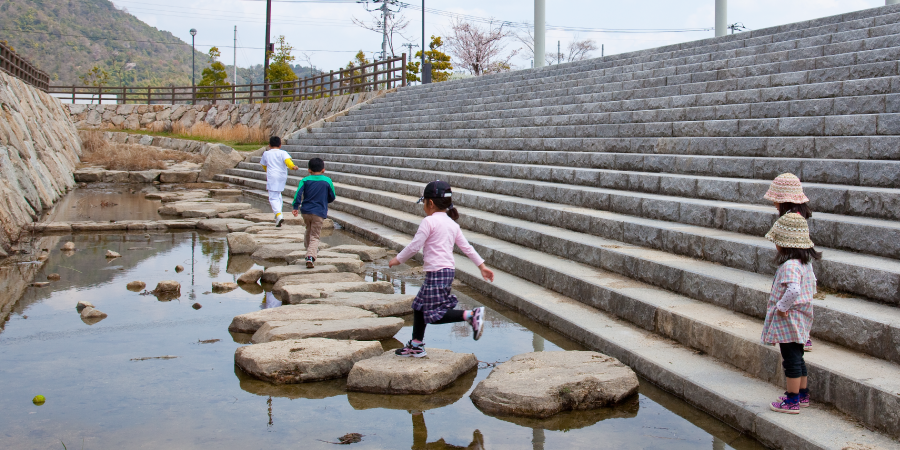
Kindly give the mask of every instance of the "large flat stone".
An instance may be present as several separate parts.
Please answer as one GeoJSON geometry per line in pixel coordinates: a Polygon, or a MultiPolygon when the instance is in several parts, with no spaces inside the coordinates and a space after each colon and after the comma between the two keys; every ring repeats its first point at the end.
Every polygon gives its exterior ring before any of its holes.
{"type": "Polygon", "coordinates": [[[280,266],[270,267],[266,269],[261,278],[262,282],[267,283],[276,283],[283,277],[303,274],[307,275],[323,273],[338,273],[338,270],[335,266],[325,265],[318,266],[312,269],[297,265],[291,265],[289,266],[280,266]]]}
{"type": "Polygon", "coordinates": [[[229,232],[233,225],[241,225],[248,227],[253,223],[242,219],[234,219],[212,218],[199,221],[197,225],[198,229],[217,232],[229,232]]]}
{"type": "MultiPolygon", "coordinates": [[[[244,216],[244,219],[257,223],[274,223],[274,213],[256,213],[244,216]]],[[[305,230],[304,222],[301,217],[295,217],[289,212],[284,212],[283,215],[284,220],[282,227],[288,225],[290,226],[301,227],[305,230]]]]}
{"type": "Polygon", "coordinates": [[[289,253],[297,251],[305,251],[305,246],[301,243],[281,242],[283,243],[271,244],[262,246],[252,254],[253,257],[258,259],[273,260],[284,260],[289,253]]]}
{"type": "MultiPolygon", "coordinates": [[[[302,272],[297,274],[284,277],[280,277],[273,288],[274,291],[285,286],[291,285],[314,284],[319,285],[344,282],[362,282],[366,281],[360,275],[353,273],[341,272],[335,273],[331,272],[321,273],[316,273],[302,272]]],[[[312,270],[303,268],[311,272],[312,270]]]]}
{"type": "Polygon", "coordinates": [[[324,304],[355,307],[373,312],[379,316],[383,317],[390,316],[398,316],[412,314],[412,302],[416,295],[374,293],[368,292],[351,293],[341,292],[331,293],[327,298],[318,298],[302,300],[300,304],[324,304]]]}
{"type": "Polygon", "coordinates": [[[471,388],[478,373],[476,369],[462,375],[445,389],[428,395],[386,395],[352,391],[345,392],[348,402],[355,410],[378,409],[389,409],[411,411],[423,411],[445,407],[455,403],[461,399],[471,388]]]}
{"type": "MultiPolygon", "coordinates": [[[[360,259],[357,255],[343,253],[335,253],[328,250],[322,251],[321,248],[317,255],[317,261],[324,259],[360,259]]],[[[306,250],[294,251],[285,256],[285,261],[289,264],[299,263],[299,262],[303,261],[305,265],[306,250]]]]}
{"type": "Polygon", "coordinates": [[[203,201],[196,201],[198,200],[180,201],[165,203],[157,210],[160,215],[180,215],[186,211],[211,210],[216,212],[216,214],[232,211],[251,209],[252,205],[245,203],[224,203],[211,200],[203,201]]]}
{"type": "Polygon", "coordinates": [[[349,372],[356,362],[382,354],[381,344],[376,341],[353,341],[318,338],[278,341],[241,347],[235,351],[235,363],[248,374],[276,384],[289,384],[331,379],[343,377],[349,372]]]}
{"type": "Polygon", "coordinates": [[[535,352],[518,355],[494,368],[490,375],[477,386],[471,396],[476,406],[485,411],[493,413],[545,418],[566,410],[589,410],[617,404],[636,393],[639,383],[635,372],[614,358],[596,352],[586,351],[562,351],[558,352],[535,352]]]}
{"type": "MultiPolygon", "coordinates": [[[[318,257],[315,262],[317,264],[331,265],[337,267],[339,271],[344,272],[362,273],[365,269],[365,264],[360,259],[344,258],[336,258],[318,257]]],[[[300,259],[295,260],[292,264],[300,265],[305,267],[305,257],[300,259]]]]}
{"type": "Polygon", "coordinates": [[[253,254],[260,246],[257,240],[251,235],[244,232],[232,232],[226,237],[228,244],[228,250],[230,254],[253,254]]]}
{"type": "Polygon", "coordinates": [[[342,306],[324,305],[289,305],[252,312],[240,315],[234,317],[229,327],[229,331],[240,333],[254,333],[268,321],[285,321],[300,320],[313,321],[370,318],[377,317],[374,313],[360,309],[342,306]]]}
{"type": "Polygon", "coordinates": [[[387,254],[385,248],[360,245],[340,245],[329,249],[330,252],[339,253],[345,253],[357,255],[362,261],[373,261],[385,257],[387,254]]]}
{"type": "Polygon", "coordinates": [[[252,343],[263,343],[267,342],[318,337],[331,339],[368,340],[379,340],[390,339],[403,327],[404,323],[402,319],[394,317],[379,317],[375,318],[363,318],[336,320],[306,321],[273,321],[267,322],[255,332],[251,340],[252,343]]]}
{"type": "Polygon", "coordinates": [[[357,363],[349,373],[347,386],[348,390],[384,394],[430,394],[445,388],[462,375],[476,368],[478,363],[474,354],[466,353],[455,353],[449,350],[435,349],[427,349],[428,355],[423,358],[412,358],[396,356],[393,351],[386,352],[380,356],[357,363]]]}
{"type": "Polygon", "coordinates": [[[176,170],[165,170],[160,172],[160,182],[165,183],[197,183],[200,172],[198,171],[176,170]]]}
{"type": "Polygon", "coordinates": [[[363,292],[394,293],[394,288],[391,283],[384,281],[376,282],[344,282],[318,285],[314,284],[288,285],[272,291],[274,295],[285,304],[297,304],[307,299],[322,298],[329,297],[332,293],[341,292],[363,292]]]}

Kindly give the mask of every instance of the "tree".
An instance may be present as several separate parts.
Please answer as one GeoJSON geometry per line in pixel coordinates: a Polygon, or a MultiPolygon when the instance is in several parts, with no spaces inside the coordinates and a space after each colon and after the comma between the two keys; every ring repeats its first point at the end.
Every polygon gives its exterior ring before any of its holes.
{"type": "MultiPolygon", "coordinates": [[[[288,83],[292,82],[298,79],[290,63],[296,59],[292,54],[293,48],[286,40],[285,36],[282,35],[277,38],[277,44],[276,51],[271,54],[271,62],[268,69],[267,79],[271,83],[284,83],[284,85],[279,85],[280,89],[270,90],[270,96],[288,95],[293,91],[293,87],[289,87],[288,83]]],[[[293,97],[286,97],[282,99],[270,99],[268,102],[293,101],[293,97]]]]}
{"type": "MultiPolygon", "coordinates": [[[[431,41],[429,45],[430,50],[425,51],[425,55],[426,61],[432,63],[432,82],[438,82],[447,81],[452,74],[453,67],[451,61],[451,57],[438,49],[445,44],[440,36],[431,36],[431,41]]],[[[417,51],[414,57],[415,61],[408,62],[407,69],[407,81],[412,82],[421,81],[419,76],[421,63],[422,51],[417,51]]]]}
{"type": "Polygon", "coordinates": [[[368,77],[363,77],[365,69],[354,70],[355,67],[361,67],[371,63],[366,57],[364,52],[361,49],[348,64],[345,70],[349,70],[349,77],[360,77],[358,78],[352,78],[348,81],[343,82],[343,85],[350,87],[350,93],[357,93],[371,90],[371,88],[365,88],[361,86],[355,88],[354,86],[362,84],[367,81],[368,77]]]}
{"type": "MultiPolygon", "coordinates": [[[[388,14],[387,39],[388,49],[392,57],[395,55],[394,48],[394,35],[395,33],[408,40],[401,32],[408,27],[409,22],[402,14],[398,15],[392,20],[394,13],[392,12],[388,14]]],[[[378,17],[372,16],[371,22],[364,22],[352,16],[352,22],[356,25],[368,30],[377,32],[381,34],[384,32],[381,21],[378,17]]]]}
{"type": "Polygon", "coordinates": [[[511,35],[510,31],[504,29],[504,24],[495,25],[493,21],[489,23],[487,29],[456,19],[450,24],[454,35],[449,39],[448,46],[450,52],[457,58],[458,64],[475,76],[511,70],[510,59],[518,53],[519,48],[503,56],[505,46],[504,41],[511,35]]]}
{"type": "Polygon", "coordinates": [[[87,72],[84,75],[78,76],[84,85],[97,87],[109,84],[109,73],[106,71],[95,65],[92,69],[87,72]]]}
{"type": "MultiPolygon", "coordinates": [[[[573,40],[566,45],[566,52],[560,55],[556,52],[545,52],[545,61],[549,64],[555,64],[585,60],[593,57],[592,52],[598,49],[596,42],[592,39],[586,39],[580,40],[577,34],[573,40]]],[[[531,29],[529,29],[523,34],[517,34],[513,36],[525,46],[526,50],[526,56],[530,55],[534,59],[534,37],[531,29]]]]}
{"type": "Polygon", "coordinates": [[[219,91],[218,87],[225,87],[231,85],[227,81],[227,72],[224,64],[217,60],[221,55],[217,47],[211,47],[208,54],[208,61],[211,66],[202,70],[202,78],[197,86],[206,86],[198,90],[198,98],[209,98],[215,100],[218,96],[217,91],[219,91]]]}

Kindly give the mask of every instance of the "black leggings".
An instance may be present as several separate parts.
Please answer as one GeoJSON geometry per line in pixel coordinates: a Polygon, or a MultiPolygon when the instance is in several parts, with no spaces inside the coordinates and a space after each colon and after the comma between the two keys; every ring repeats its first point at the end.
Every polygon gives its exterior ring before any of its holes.
{"type": "Polygon", "coordinates": [[[783,359],[783,365],[785,376],[788,378],[798,378],[807,376],[807,368],[804,359],[804,344],[798,343],[780,343],[780,348],[783,359]]]}
{"type": "MultiPolygon", "coordinates": [[[[427,324],[425,320],[423,312],[419,311],[414,311],[414,317],[412,337],[414,340],[423,341],[425,330],[427,324]]],[[[460,322],[465,321],[464,316],[464,311],[460,310],[448,310],[441,319],[432,324],[442,324],[460,322]]]]}

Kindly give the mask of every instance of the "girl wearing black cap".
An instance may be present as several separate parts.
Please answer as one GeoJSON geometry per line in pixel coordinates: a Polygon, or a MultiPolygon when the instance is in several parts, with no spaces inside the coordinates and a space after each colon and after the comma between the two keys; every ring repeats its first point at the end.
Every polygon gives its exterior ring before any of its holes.
{"type": "Polygon", "coordinates": [[[463,235],[457,221],[459,214],[452,202],[451,188],[448,183],[438,180],[427,185],[419,201],[423,206],[426,217],[420,225],[411,243],[388,263],[390,267],[404,263],[421,249],[424,256],[425,281],[413,303],[414,319],[412,340],[404,347],[396,351],[396,355],[408,357],[426,357],[423,340],[426,324],[440,324],[466,321],[472,326],[474,340],[480,339],[484,326],[484,307],[464,311],[452,309],[457,305],[457,297],[451,294],[451,285],[455,275],[455,266],[453,253],[454,243],[471,260],[478,266],[484,279],[493,282],[494,275],[463,235]]]}

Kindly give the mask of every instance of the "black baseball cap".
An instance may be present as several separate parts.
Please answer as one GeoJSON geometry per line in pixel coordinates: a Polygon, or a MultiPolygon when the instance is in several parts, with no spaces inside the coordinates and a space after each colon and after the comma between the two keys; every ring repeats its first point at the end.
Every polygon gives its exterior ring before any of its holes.
{"type": "Polygon", "coordinates": [[[452,196],[451,185],[445,181],[437,180],[427,184],[424,190],[423,195],[419,200],[418,203],[422,202],[427,198],[448,198],[452,196]]]}

